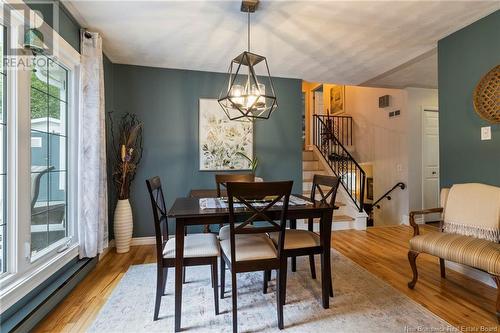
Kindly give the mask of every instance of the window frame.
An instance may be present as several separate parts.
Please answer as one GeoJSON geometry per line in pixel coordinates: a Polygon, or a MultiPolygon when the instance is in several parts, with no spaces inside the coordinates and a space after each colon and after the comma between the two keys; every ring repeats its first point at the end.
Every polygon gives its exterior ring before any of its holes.
{"type": "MultiPolygon", "coordinates": [[[[25,193],[30,193],[31,154],[30,75],[29,70],[7,68],[7,81],[6,112],[8,117],[7,134],[7,186],[8,199],[6,203],[7,207],[7,265],[5,273],[0,274],[0,300],[3,312],[76,257],[78,253],[78,168],[79,162],[78,145],[80,129],[80,100],[79,89],[81,72],[80,54],[55,31],[41,29],[44,35],[53,37],[54,51],[53,59],[68,70],[67,133],[67,177],[67,209],[66,216],[68,233],[71,237],[69,244],[66,237],[49,246],[46,251],[31,257],[31,197],[25,193]]],[[[12,39],[22,40],[24,32],[24,16],[11,10],[10,21],[2,15],[5,11],[0,12],[0,24],[7,26],[7,45],[11,45],[12,39]]],[[[35,14],[30,16],[33,21],[42,19],[35,14]]],[[[1,0],[3,6],[9,6],[7,1],[1,0]]]]}

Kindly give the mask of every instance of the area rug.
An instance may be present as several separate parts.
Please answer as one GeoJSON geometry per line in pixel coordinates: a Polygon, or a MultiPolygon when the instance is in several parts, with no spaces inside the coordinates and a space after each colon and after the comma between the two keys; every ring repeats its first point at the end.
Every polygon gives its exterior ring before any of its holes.
{"type": "MultiPolygon", "coordinates": [[[[330,309],[321,308],[321,281],[311,279],[307,257],[297,258],[297,272],[289,272],[287,286],[287,299],[284,308],[285,332],[353,332],[448,332],[456,330],[449,324],[396,290],[335,250],[332,250],[332,265],[334,297],[330,299],[330,309]]],[[[156,264],[131,266],[119,283],[89,329],[90,332],[174,332],[174,270],[170,269],[167,287],[167,295],[163,297],[159,320],[153,321],[153,315],[156,279],[156,264]]],[[[183,288],[182,325],[183,331],[196,332],[230,332],[232,329],[230,272],[226,271],[226,298],[220,301],[220,315],[214,315],[213,292],[210,282],[210,266],[188,267],[186,274],[186,283],[183,288]]],[[[238,274],[238,332],[278,332],[276,311],[274,274],[267,294],[262,294],[262,272],[238,274]]],[[[318,264],[317,273],[321,270],[318,264]]]]}

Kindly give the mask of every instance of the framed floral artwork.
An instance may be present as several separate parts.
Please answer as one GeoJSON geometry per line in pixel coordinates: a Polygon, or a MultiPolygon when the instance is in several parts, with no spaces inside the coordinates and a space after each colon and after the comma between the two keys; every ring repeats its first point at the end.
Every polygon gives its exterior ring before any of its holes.
{"type": "Polygon", "coordinates": [[[248,122],[232,121],[228,119],[218,103],[216,99],[199,99],[199,159],[200,171],[237,170],[251,170],[250,162],[238,153],[241,153],[253,159],[253,122],[248,122]]]}

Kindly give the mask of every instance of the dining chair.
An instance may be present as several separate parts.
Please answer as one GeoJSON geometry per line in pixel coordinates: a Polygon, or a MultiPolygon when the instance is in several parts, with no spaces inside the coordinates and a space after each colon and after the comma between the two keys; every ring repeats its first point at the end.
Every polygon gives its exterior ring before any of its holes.
{"type": "MultiPolygon", "coordinates": [[[[154,314],[154,320],[157,320],[161,302],[161,297],[165,295],[165,288],[167,280],[168,268],[175,267],[175,237],[169,238],[167,213],[163,191],[160,178],[156,176],[146,180],[146,182],[153,212],[156,242],[157,262],[157,279],[156,294],[154,314]]],[[[183,266],[211,265],[211,279],[214,296],[215,314],[219,315],[217,260],[220,252],[218,240],[215,235],[209,233],[198,234],[186,234],[184,241],[184,249],[183,266]]]]}
{"type": "MultiPolygon", "coordinates": [[[[312,279],[316,279],[315,260],[314,255],[320,254],[322,257],[324,251],[328,251],[331,249],[325,249],[321,243],[321,239],[319,235],[313,231],[314,220],[311,217],[308,221],[308,230],[292,229],[287,229],[285,233],[285,239],[283,255],[288,258],[292,258],[292,267],[295,267],[294,262],[297,256],[309,256],[309,260],[312,279]]],[[[334,207],[336,196],[340,181],[338,177],[323,175],[314,175],[313,180],[310,199],[312,201],[316,201],[316,194],[318,193],[320,197],[319,201],[324,204],[334,207]]],[[[267,293],[267,284],[271,277],[271,273],[269,270],[265,272],[263,288],[263,292],[267,293]]],[[[278,246],[279,240],[279,234],[275,232],[268,234],[275,245],[278,246]]],[[[331,277],[330,273],[330,297],[333,297],[333,291],[331,277]]],[[[286,300],[286,288],[285,289],[283,299],[286,300]]],[[[285,269],[284,276],[286,286],[286,271],[285,269]]],[[[323,257],[321,263],[321,268],[323,271],[323,257]]],[[[296,221],[289,221],[295,226],[296,221]]]]}
{"type": "MultiPolygon", "coordinates": [[[[226,187],[227,182],[254,182],[255,178],[254,174],[250,173],[227,173],[223,174],[216,174],[215,178],[217,193],[217,197],[222,198],[223,194],[222,190],[226,187]]],[[[221,223],[219,226],[219,239],[227,239],[229,236],[229,226],[223,226],[221,223]]],[[[205,224],[204,232],[210,232],[210,226],[205,224]]]]}
{"type": "Polygon", "coordinates": [[[278,326],[281,330],[284,326],[283,319],[283,303],[282,296],[284,292],[282,276],[283,269],[286,265],[286,257],[283,257],[283,248],[288,204],[293,182],[288,180],[283,182],[268,182],[254,183],[228,182],[227,187],[229,214],[229,238],[221,241],[221,297],[224,297],[225,287],[225,267],[228,266],[231,273],[231,279],[233,327],[233,332],[237,332],[237,273],[258,271],[277,270],[276,300],[277,306],[278,326]],[[247,209],[248,213],[245,217],[250,216],[240,224],[236,226],[235,201],[247,209]],[[270,232],[275,232],[279,235],[276,247],[266,234],[270,232]],[[275,204],[279,205],[279,217],[271,215],[269,211],[275,204]],[[245,227],[255,220],[262,222],[250,228],[245,227]],[[271,198],[268,200],[254,200],[254,199],[271,198]]]}
{"type": "Polygon", "coordinates": [[[215,178],[217,193],[217,197],[221,197],[222,195],[222,189],[227,187],[226,186],[227,182],[254,182],[255,177],[254,174],[250,173],[227,173],[223,174],[215,174],[215,178]]]}

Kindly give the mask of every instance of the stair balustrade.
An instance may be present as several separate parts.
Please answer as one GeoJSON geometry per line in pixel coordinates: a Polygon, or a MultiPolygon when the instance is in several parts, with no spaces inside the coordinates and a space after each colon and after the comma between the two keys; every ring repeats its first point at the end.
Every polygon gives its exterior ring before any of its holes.
{"type": "Polygon", "coordinates": [[[363,211],[366,180],[366,176],[364,171],[350,153],[346,146],[352,146],[353,142],[352,117],[343,116],[313,115],[313,142],[335,175],[340,178],[341,184],[361,213],[363,211]]]}

